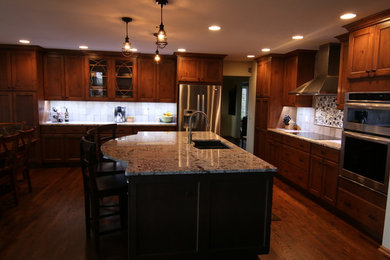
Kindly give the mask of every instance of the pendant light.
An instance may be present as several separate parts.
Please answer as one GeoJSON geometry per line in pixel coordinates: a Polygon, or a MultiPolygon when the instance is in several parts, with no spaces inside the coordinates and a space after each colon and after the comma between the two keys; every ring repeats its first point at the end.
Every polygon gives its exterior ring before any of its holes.
{"type": "Polygon", "coordinates": [[[168,4],[168,0],[156,0],[156,3],[160,5],[161,5],[161,24],[160,22],[159,30],[156,35],[157,40],[156,43],[157,47],[161,49],[168,45],[166,32],[165,32],[164,28],[163,19],[163,6],[168,4]]]}
{"type": "Polygon", "coordinates": [[[128,17],[122,17],[122,22],[123,20],[126,24],[126,34],[125,41],[122,46],[122,54],[126,57],[128,57],[132,55],[132,48],[131,44],[129,40],[128,33],[128,23],[132,21],[132,18],[128,17]]]}
{"type": "Polygon", "coordinates": [[[160,64],[159,63],[161,59],[160,54],[159,56],[158,46],[156,49],[154,60],[156,64],[160,64]]]}

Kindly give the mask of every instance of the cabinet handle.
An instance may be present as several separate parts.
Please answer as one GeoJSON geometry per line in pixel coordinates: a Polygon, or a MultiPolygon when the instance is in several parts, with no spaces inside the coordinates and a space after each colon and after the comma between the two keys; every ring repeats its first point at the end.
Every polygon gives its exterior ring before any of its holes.
{"type": "Polygon", "coordinates": [[[299,158],[299,162],[303,163],[304,162],[303,159],[299,158]]]}
{"type": "Polygon", "coordinates": [[[373,69],[370,71],[375,72],[376,72],[376,69],[373,69]]]}
{"type": "Polygon", "coordinates": [[[366,70],[366,73],[369,73],[370,71],[371,70],[366,70]]]}
{"type": "Polygon", "coordinates": [[[376,221],[377,221],[376,217],[371,215],[370,213],[368,216],[371,220],[376,221]]]}

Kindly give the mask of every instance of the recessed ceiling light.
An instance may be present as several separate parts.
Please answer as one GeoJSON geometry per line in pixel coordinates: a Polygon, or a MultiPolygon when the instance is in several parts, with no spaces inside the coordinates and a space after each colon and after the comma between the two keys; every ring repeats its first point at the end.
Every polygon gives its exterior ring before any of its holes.
{"type": "Polygon", "coordinates": [[[254,58],[256,56],[254,55],[247,55],[247,58],[254,58]]]}
{"type": "Polygon", "coordinates": [[[269,52],[272,50],[269,48],[264,48],[260,50],[263,52],[269,52]]]}
{"type": "Polygon", "coordinates": [[[30,44],[30,41],[25,39],[21,39],[20,41],[19,39],[19,43],[26,44],[30,44]]]}
{"type": "Polygon", "coordinates": [[[352,13],[346,13],[342,15],[341,14],[340,19],[346,20],[349,19],[352,19],[356,17],[356,14],[352,13]]]}
{"type": "Polygon", "coordinates": [[[293,37],[292,35],[292,39],[297,40],[299,40],[305,38],[301,35],[294,35],[293,37]]]}
{"type": "Polygon", "coordinates": [[[182,48],[177,49],[178,52],[186,52],[186,49],[182,48]]]}
{"type": "Polygon", "coordinates": [[[209,26],[208,29],[212,31],[218,31],[222,28],[220,26],[216,25],[211,25],[213,26],[209,26]]]}
{"type": "Polygon", "coordinates": [[[88,46],[84,45],[80,45],[79,48],[81,49],[85,49],[83,50],[88,49],[88,46]]]}
{"type": "Polygon", "coordinates": [[[139,50],[136,48],[131,48],[130,51],[133,52],[137,52],[139,50]]]}

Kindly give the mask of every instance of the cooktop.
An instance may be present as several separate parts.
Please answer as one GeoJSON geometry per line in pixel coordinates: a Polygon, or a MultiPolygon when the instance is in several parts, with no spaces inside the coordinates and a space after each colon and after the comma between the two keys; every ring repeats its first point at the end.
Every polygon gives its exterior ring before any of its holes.
{"type": "Polygon", "coordinates": [[[313,132],[291,132],[291,134],[292,134],[303,137],[315,140],[340,140],[340,139],[335,137],[326,135],[320,134],[313,132]]]}

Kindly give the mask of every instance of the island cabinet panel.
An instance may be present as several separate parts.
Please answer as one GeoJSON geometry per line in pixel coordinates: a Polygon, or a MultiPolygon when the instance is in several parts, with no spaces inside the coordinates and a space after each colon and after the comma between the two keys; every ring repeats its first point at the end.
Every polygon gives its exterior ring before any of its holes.
{"type": "Polygon", "coordinates": [[[223,78],[223,58],[227,55],[215,55],[187,53],[176,53],[177,57],[177,81],[180,83],[190,83],[213,84],[222,84],[223,78]]]}
{"type": "Polygon", "coordinates": [[[130,231],[129,244],[129,259],[204,259],[208,257],[239,256],[269,253],[271,211],[272,205],[272,173],[243,173],[232,174],[190,174],[129,176],[129,211],[130,215],[129,222],[130,231]]]}

